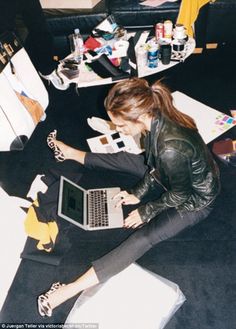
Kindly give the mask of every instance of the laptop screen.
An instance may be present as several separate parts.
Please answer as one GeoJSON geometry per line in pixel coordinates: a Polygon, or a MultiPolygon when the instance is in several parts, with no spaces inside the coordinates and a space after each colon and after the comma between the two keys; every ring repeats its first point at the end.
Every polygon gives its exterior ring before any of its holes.
{"type": "Polygon", "coordinates": [[[74,220],[80,224],[82,225],[84,224],[83,220],[84,208],[84,192],[66,180],[63,180],[62,201],[61,210],[62,214],[74,220]]]}

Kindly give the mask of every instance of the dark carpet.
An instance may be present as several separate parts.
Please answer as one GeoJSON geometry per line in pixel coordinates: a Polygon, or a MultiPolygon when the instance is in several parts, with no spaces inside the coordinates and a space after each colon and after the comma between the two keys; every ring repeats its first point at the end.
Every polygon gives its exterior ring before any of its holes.
{"type": "MultiPolygon", "coordinates": [[[[145,254],[138,262],[144,267],[178,284],[185,295],[187,300],[166,326],[167,329],[236,329],[236,209],[235,196],[236,168],[225,165],[217,160],[221,171],[222,191],[215,208],[207,220],[174,238],[162,243],[145,254]]],[[[49,132],[55,128],[58,130],[58,138],[75,147],[87,150],[85,138],[95,136],[95,132],[87,126],[86,118],[94,115],[107,118],[103,107],[103,100],[110,86],[80,89],[77,96],[73,84],[68,91],[61,92],[49,87],[50,104],[47,110],[47,119],[38,125],[23,152],[0,152],[0,184],[10,195],[25,196],[36,174],[47,174],[51,171],[82,173],[82,183],[87,187],[106,185],[120,185],[123,189],[131,186],[137,181],[137,177],[129,176],[119,173],[88,171],[71,161],[59,164],[54,161],[53,156],[46,144],[46,138],[49,132]]],[[[89,267],[90,262],[113,248],[131,232],[120,229],[88,233],[62,222],[60,224],[60,232],[57,244],[57,251],[60,258],[60,265],[52,265],[27,259],[23,259],[3,307],[0,319],[0,323],[63,323],[76,298],[74,298],[57,308],[51,318],[45,320],[38,315],[36,305],[36,296],[47,290],[54,281],[68,282],[84,272],[89,267]]],[[[236,109],[236,58],[235,48],[228,46],[222,46],[215,50],[206,51],[200,55],[192,55],[185,62],[157,75],[149,77],[150,82],[163,77],[172,91],[178,90],[226,114],[230,114],[229,109],[236,109]]],[[[236,139],[236,128],[233,128],[217,139],[228,137],[236,139]]]]}

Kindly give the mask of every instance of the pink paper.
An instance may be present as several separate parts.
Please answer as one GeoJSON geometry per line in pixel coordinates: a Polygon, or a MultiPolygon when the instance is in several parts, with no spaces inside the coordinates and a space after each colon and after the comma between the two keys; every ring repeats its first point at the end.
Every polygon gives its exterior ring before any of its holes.
{"type": "Polygon", "coordinates": [[[139,4],[147,6],[156,7],[161,5],[166,2],[174,2],[178,0],[147,0],[142,2],[139,4]]]}

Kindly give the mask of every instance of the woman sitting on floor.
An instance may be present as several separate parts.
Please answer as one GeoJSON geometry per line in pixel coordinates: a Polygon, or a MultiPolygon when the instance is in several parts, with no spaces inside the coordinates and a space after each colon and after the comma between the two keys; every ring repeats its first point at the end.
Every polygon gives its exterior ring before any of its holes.
{"type": "MultiPolygon", "coordinates": [[[[66,285],[54,284],[47,293],[38,297],[38,309],[41,316],[51,316],[53,309],[70,298],[78,294],[83,290],[98,283],[103,282],[121,271],[134,262],[155,245],[175,235],[205,219],[213,209],[214,201],[220,190],[220,183],[218,169],[207,147],[199,134],[193,119],[174,108],[172,96],[168,88],[159,82],[154,83],[151,87],[144,79],[135,78],[118,83],[110,90],[105,103],[107,113],[119,132],[133,136],[139,133],[146,133],[146,156],[149,169],[139,183],[129,191],[121,191],[116,197],[122,199],[117,202],[117,207],[130,204],[137,204],[137,209],[133,210],[124,221],[124,227],[140,228],[133,233],[121,244],[104,256],[94,261],[90,269],[73,282],[66,285]],[[164,191],[160,197],[160,185],[164,191]],[[138,204],[145,198],[146,203],[138,204]]],[[[85,164],[88,153],[77,151],[55,140],[55,144],[60,148],[66,158],[73,159],[85,164]]],[[[93,157],[96,163],[96,153],[93,157]]],[[[145,172],[146,166],[141,169],[145,172]]]]}

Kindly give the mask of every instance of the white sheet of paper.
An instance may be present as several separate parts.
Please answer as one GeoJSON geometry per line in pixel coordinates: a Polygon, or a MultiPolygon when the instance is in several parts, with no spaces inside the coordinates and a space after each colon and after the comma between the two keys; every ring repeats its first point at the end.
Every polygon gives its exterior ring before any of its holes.
{"type": "Polygon", "coordinates": [[[231,128],[236,125],[236,119],[235,119],[200,102],[176,90],[172,95],[174,99],[175,106],[182,112],[192,117],[195,121],[197,125],[199,132],[206,144],[210,142],[231,128]]]}

